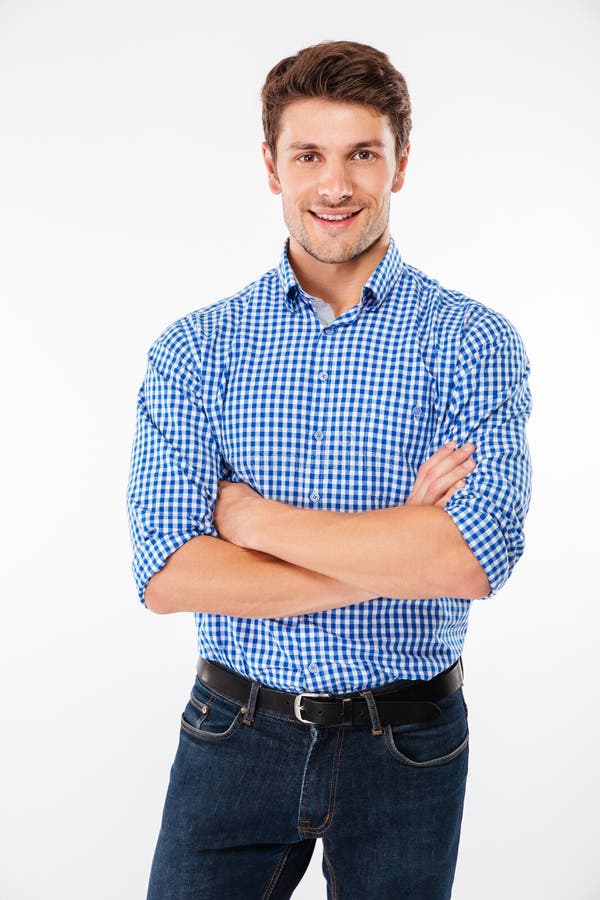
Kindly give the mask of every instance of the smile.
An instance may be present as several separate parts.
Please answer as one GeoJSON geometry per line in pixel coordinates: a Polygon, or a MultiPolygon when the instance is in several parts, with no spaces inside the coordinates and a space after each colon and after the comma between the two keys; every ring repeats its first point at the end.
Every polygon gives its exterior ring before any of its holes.
{"type": "Polygon", "coordinates": [[[336,230],[348,227],[352,222],[363,210],[360,209],[354,212],[336,213],[327,213],[325,212],[319,213],[309,210],[312,217],[323,227],[336,230]]]}

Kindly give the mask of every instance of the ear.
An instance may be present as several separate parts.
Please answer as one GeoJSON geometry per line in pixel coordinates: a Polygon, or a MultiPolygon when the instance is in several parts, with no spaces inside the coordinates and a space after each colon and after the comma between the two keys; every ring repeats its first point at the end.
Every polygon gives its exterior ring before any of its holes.
{"type": "Polygon", "coordinates": [[[391,188],[392,193],[400,190],[404,184],[405,172],[407,166],[410,149],[410,145],[407,145],[402,154],[397,168],[395,178],[391,188]]]}
{"type": "Polygon", "coordinates": [[[268,175],[268,185],[272,193],[277,194],[281,194],[281,189],[275,166],[269,145],[266,141],[263,141],[261,146],[264,160],[268,175]]]}

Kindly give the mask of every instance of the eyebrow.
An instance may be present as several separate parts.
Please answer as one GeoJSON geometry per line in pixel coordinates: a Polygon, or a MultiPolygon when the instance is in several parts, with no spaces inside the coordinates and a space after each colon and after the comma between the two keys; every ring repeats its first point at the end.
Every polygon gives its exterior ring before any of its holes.
{"type": "MultiPolygon", "coordinates": [[[[367,141],[363,141],[347,146],[347,150],[357,150],[371,147],[384,148],[385,146],[384,142],[377,139],[367,141]]],[[[295,142],[286,147],[287,150],[303,150],[310,151],[323,149],[318,145],[313,143],[295,142]]]]}

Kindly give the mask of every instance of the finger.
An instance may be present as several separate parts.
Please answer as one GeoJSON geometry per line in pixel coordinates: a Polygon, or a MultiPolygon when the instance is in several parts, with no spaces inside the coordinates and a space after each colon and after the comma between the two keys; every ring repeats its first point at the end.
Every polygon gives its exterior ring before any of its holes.
{"type": "Polygon", "coordinates": [[[457,442],[453,440],[448,442],[441,447],[419,466],[409,497],[414,502],[421,502],[424,498],[430,476],[435,478],[433,471],[440,462],[448,458],[454,453],[457,442]]]}
{"type": "Polygon", "coordinates": [[[419,468],[413,487],[414,491],[427,502],[432,502],[432,495],[437,500],[439,496],[432,484],[445,475],[447,480],[439,486],[444,491],[449,487],[451,483],[471,470],[470,465],[465,465],[469,460],[475,448],[472,443],[467,443],[460,448],[435,460],[436,453],[419,468]]]}
{"type": "Polygon", "coordinates": [[[449,500],[454,494],[459,489],[466,486],[466,482],[462,480],[454,484],[434,505],[438,506],[443,508],[449,500]]]}
{"type": "Polygon", "coordinates": [[[418,471],[426,472],[442,460],[452,455],[457,445],[457,441],[453,440],[443,445],[421,464],[418,471]]]}
{"type": "Polygon", "coordinates": [[[473,444],[466,444],[427,470],[424,463],[417,473],[417,476],[411,490],[416,500],[426,503],[435,503],[454,482],[473,471],[476,465],[475,461],[472,457],[474,449],[473,444]]]}
{"type": "Polygon", "coordinates": [[[475,448],[472,443],[467,443],[454,451],[451,445],[446,445],[434,454],[420,466],[415,480],[415,484],[424,480],[431,480],[451,471],[466,460],[473,452],[475,448]]]}
{"type": "Polygon", "coordinates": [[[467,442],[449,454],[438,460],[432,465],[428,466],[429,474],[433,473],[436,478],[449,472],[466,461],[475,452],[475,446],[472,442],[467,442]]]}
{"type": "Polygon", "coordinates": [[[469,458],[455,467],[444,475],[440,477],[433,477],[433,473],[425,477],[423,481],[419,483],[415,482],[412,491],[411,501],[416,503],[431,504],[436,504],[457,481],[463,479],[470,474],[476,469],[477,465],[473,459],[469,458]]]}
{"type": "Polygon", "coordinates": [[[463,479],[477,469],[477,463],[471,458],[469,458],[444,475],[430,480],[426,492],[430,497],[434,497],[436,500],[454,485],[458,480],[463,479]]]}

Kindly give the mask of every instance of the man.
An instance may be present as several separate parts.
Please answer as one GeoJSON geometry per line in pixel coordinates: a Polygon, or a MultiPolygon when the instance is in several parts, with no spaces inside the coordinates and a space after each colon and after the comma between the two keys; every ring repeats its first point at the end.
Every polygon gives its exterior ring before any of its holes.
{"type": "Polygon", "coordinates": [[[409,153],[410,105],[405,80],[380,50],[350,42],[324,42],[283,60],[270,71],[263,89],[264,157],[270,190],[281,197],[289,237],[277,266],[234,296],[208,305],[174,322],[153,342],[141,391],[128,494],[135,574],[141,600],[154,612],[195,611],[200,655],[196,677],[185,709],[150,877],[148,898],[289,898],[307,868],[317,837],[323,837],[323,867],[329,897],[437,900],[450,897],[456,862],[467,771],[468,728],[460,659],[471,600],[492,596],[505,583],[523,550],[523,525],[530,497],[530,463],[524,428],[530,411],[529,363],[518,333],[502,315],[429,278],[403,260],[389,232],[389,198],[403,186],[409,153]]]}

